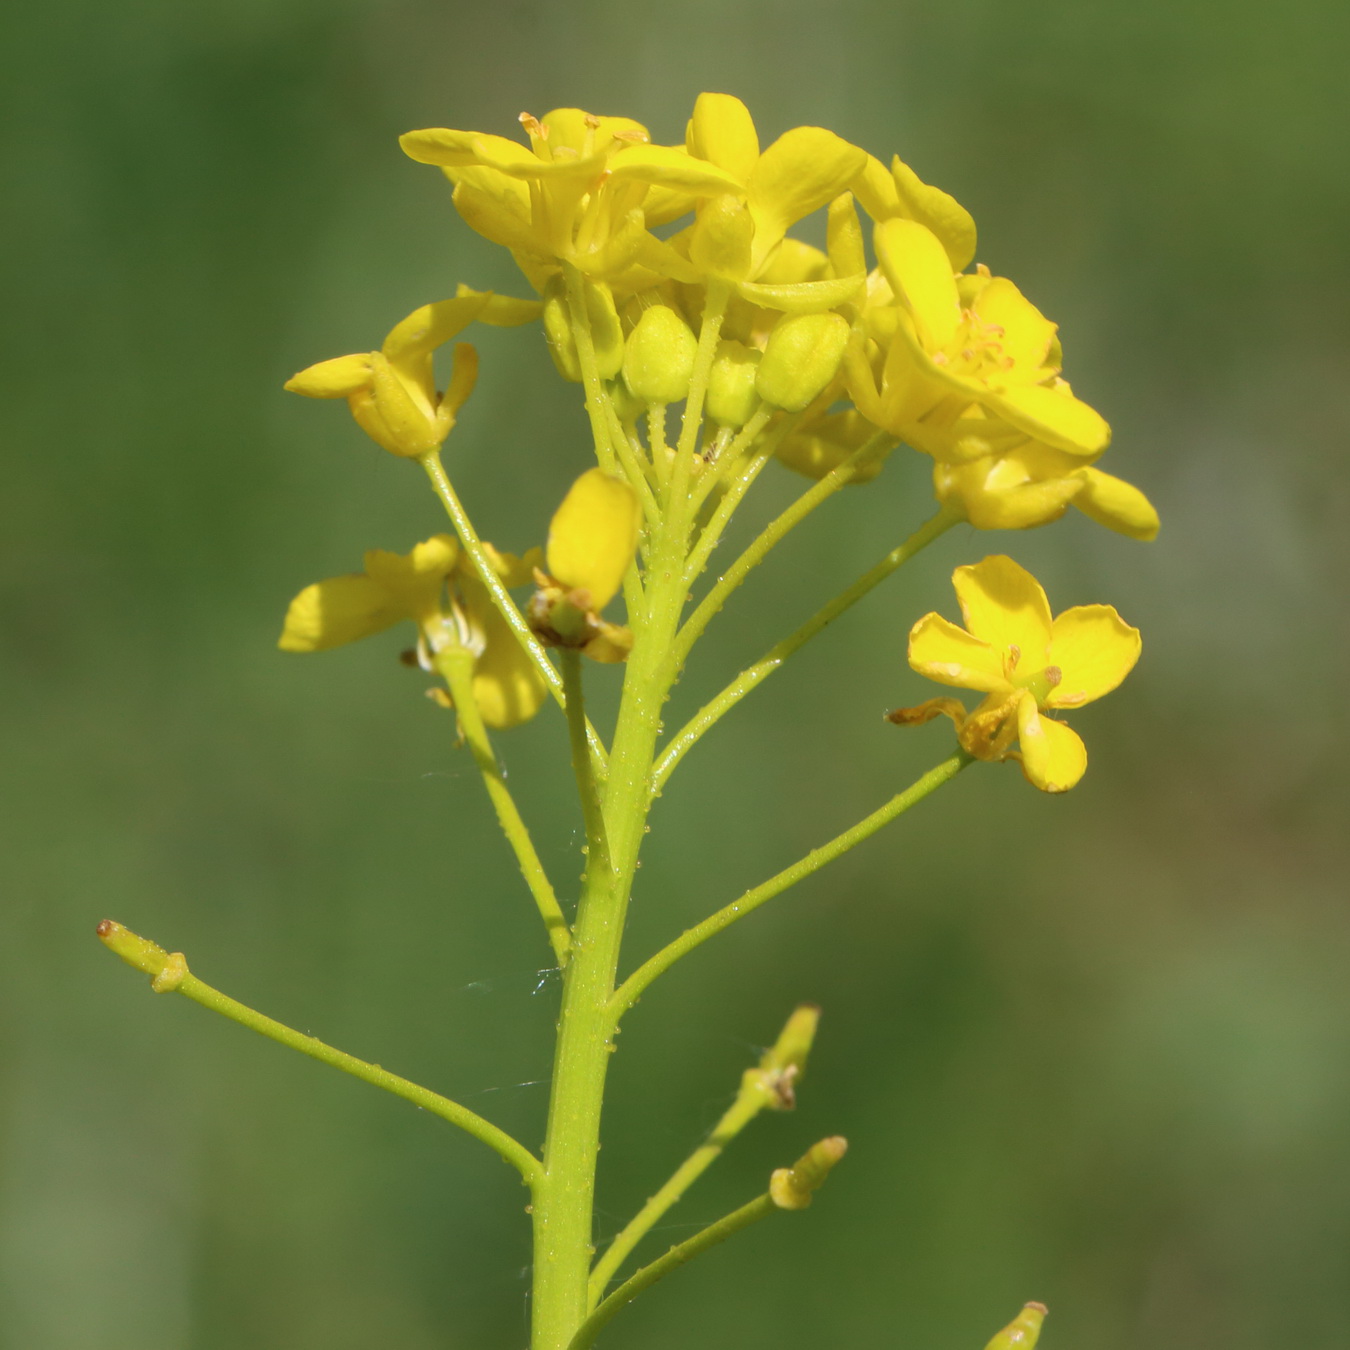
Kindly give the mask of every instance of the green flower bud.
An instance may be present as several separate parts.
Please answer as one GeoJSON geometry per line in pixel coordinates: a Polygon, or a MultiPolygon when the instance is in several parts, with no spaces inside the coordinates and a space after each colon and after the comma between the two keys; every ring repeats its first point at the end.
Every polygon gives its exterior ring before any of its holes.
{"type": "Polygon", "coordinates": [[[623,356],[622,373],[628,388],[636,398],[647,404],[668,404],[683,400],[688,393],[698,347],[697,339],[685,321],[670,306],[654,305],[645,310],[627,339],[623,356]]]}
{"type": "Polygon", "coordinates": [[[849,323],[837,313],[792,315],[780,321],[771,332],[755,381],[756,390],[766,402],[788,411],[802,411],[829,385],[839,369],[850,333],[849,323]]]}
{"type": "MultiPolygon", "coordinates": [[[[612,295],[607,285],[583,279],[582,285],[599,374],[602,379],[611,379],[619,373],[624,351],[622,331],[612,295]]],[[[542,321],[551,356],[560,374],[568,381],[580,383],[583,377],[572,326],[566,286],[562,276],[551,278],[544,291],[542,321]]]]}
{"type": "Polygon", "coordinates": [[[722,340],[711,367],[705,401],[705,412],[715,423],[738,430],[747,423],[761,401],[756,389],[756,377],[761,357],[760,352],[735,340],[722,340]]]}

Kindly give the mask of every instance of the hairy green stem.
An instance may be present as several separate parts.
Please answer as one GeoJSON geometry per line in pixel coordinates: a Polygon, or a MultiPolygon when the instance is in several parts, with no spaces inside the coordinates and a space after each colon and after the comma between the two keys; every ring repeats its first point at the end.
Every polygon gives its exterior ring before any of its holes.
{"type": "Polygon", "coordinates": [[[742,672],[700,710],[668,741],[653,773],[653,793],[659,793],[675,767],[689,750],[716,722],[806,643],[960,519],[957,513],[941,509],[900,545],[890,551],[876,564],[792,633],[776,644],[759,660],[742,672]]]}
{"type": "Polygon", "coordinates": [[[623,982],[611,999],[610,1012],[615,1026],[649,986],[682,957],[774,897],[850,850],[956,776],[973,759],[962,752],[950,757],[854,826],[832,839],[691,928],[644,963],[623,982]]]}
{"type": "MultiPolygon", "coordinates": [[[[448,684],[462,732],[481,774],[502,831],[516,856],[519,867],[543,920],[559,966],[565,967],[570,953],[571,933],[553,888],[506,782],[475,700],[473,690],[474,652],[456,645],[439,652],[434,663],[448,684]]],[[[588,771],[590,767],[585,738],[583,713],[581,744],[588,771]]]]}

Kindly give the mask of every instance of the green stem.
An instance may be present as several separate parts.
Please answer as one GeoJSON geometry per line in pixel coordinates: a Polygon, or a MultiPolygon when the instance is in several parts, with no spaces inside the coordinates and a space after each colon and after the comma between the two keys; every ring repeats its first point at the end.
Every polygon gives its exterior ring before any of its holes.
{"type": "Polygon", "coordinates": [[[151,975],[157,992],[179,992],[193,1001],[283,1045],[384,1090],[450,1122],[486,1144],[518,1170],[532,1190],[542,1181],[542,1164],[521,1143],[474,1112],[441,1095],[281,1024],[216,990],[188,972],[181,954],[171,954],[108,919],[98,925],[99,938],[126,962],[151,975]]]}
{"type": "Polygon", "coordinates": [[[774,1093],[763,1073],[751,1070],[744,1077],[742,1085],[733,1104],[724,1114],[703,1144],[690,1155],[613,1240],[592,1270],[589,1289],[590,1306],[594,1307],[603,1294],[606,1286],[638,1243],[721,1154],[729,1143],[770,1103],[774,1093]]]}
{"type": "Polygon", "coordinates": [[[873,457],[884,450],[891,439],[886,433],[878,433],[788,507],[747,547],[709,591],[683,626],[677,639],[674,656],[677,666],[682,665],[693,645],[733,591],[742,584],[749,572],[761,562],[778,542],[818,506],[852,480],[873,457]]]}
{"type": "MultiPolygon", "coordinates": [[[[454,527],[459,540],[498,611],[539,672],[557,703],[564,707],[565,699],[561,677],[506,589],[443,468],[438,452],[432,451],[420,460],[454,527]]],[[[588,741],[598,776],[603,777],[607,766],[605,746],[593,728],[588,727],[588,741]]]]}
{"type": "MultiPolygon", "coordinates": [[[[567,718],[573,770],[582,807],[584,824],[588,841],[597,841],[601,856],[597,861],[608,872],[610,865],[608,843],[600,797],[591,769],[585,735],[586,722],[580,652],[565,648],[560,655],[567,702],[567,718]]],[[[597,842],[590,842],[587,849],[597,847],[597,842]]]]}
{"type": "MultiPolygon", "coordinates": [[[[761,443],[754,448],[723,494],[691,549],[685,572],[687,585],[692,586],[704,569],[713,551],[720,542],[723,532],[751,486],[775,454],[780,443],[797,426],[800,416],[788,414],[761,443]]],[[[742,453],[734,445],[727,461],[742,453]]]]}
{"type": "Polygon", "coordinates": [[[562,269],[566,287],[571,325],[582,375],[586,406],[598,459],[602,468],[611,473],[617,469],[616,454],[610,429],[606,396],[598,368],[585,300],[583,277],[575,266],[563,261],[562,269]]]}
{"type": "Polygon", "coordinates": [[[944,761],[873,813],[831,840],[691,928],[643,964],[623,982],[611,999],[610,1010],[614,1026],[652,983],[681,958],[775,896],[814,873],[866,839],[956,776],[972,759],[962,751],[944,761]]]}
{"type": "MultiPolygon", "coordinates": [[[[696,511],[724,477],[735,468],[738,460],[757,439],[776,410],[768,405],[761,405],[741,430],[732,437],[728,431],[729,440],[708,463],[693,493],[693,500],[696,511]]],[[[787,416],[785,420],[796,421],[795,417],[787,416]]]]}
{"type": "Polygon", "coordinates": [[[601,1303],[580,1327],[568,1345],[567,1350],[588,1350],[601,1330],[622,1308],[670,1272],[756,1222],[778,1211],[778,1207],[767,1193],[724,1217],[687,1240],[673,1247],[661,1257],[642,1268],[601,1303]]]}
{"type": "Polygon", "coordinates": [[[688,495],[694,457],[703,423],[703,408],[712,367],[720,337],[721,328],[731,296],[730,288],[725,282],[709,281],[706,293],[697,349],[669,486],[667,507],[673,528],[680,537],[682,553],[694,506],[688,495]]]}
{"type": "MultiPolygon", "coordinates": [[[[686,532],[669,512],[648,538],[651,564],[642,606],[629,614],[635,642],[625,667],[624,684],[601,801],[603,826],[593,820],[587,838],[587,867],[573,931],[572,955],[564,975],[544,1155],[544,1180],[536,1190],[533,1211],[534,1229],[533,1350],[563,1350],[586,1318],[589,1269],[593,1237],[594,1187],[604,1086],[613,1043],[610,1011],[625,916],[650,803],[648,785],[661,715],[673,677],[667,660],[687,593],[682,581],[686,532]]],[[[578,339],[578,353],[587,381],[593,373],[594,344],[578,339]]]]}
{"type": "Polygon", "coordinates": [[[960,519],[959,515],[941,509],[903,543],[892,550],[844,591],[824,606],[794,632],[771,648],[761,659],[742,672],[680,729],[668,743],[656,765],[653,775],[653,793],[659,793],[672,771],[692,746],[725,714],[796,652],[833,621],[960,519]]]}
{"type": "MultiPolygon", "coordinates": [[[[434,663],[448,684],[462,732],[480,771],[503,833],[515,854],[522,874],[543,920],[559,966],[565,967],[570,953],[571,935],[566,919],[525,824],[507,786],[473,694],[474,653],[466,648],[450,647],[438,654],[434,663]]],[[[585,738],[583,713],[581,745],[588,772],[590,767],[585,738]]],[[[567,704],[569,724],[573,720],[570,696],[567,704]]]]}

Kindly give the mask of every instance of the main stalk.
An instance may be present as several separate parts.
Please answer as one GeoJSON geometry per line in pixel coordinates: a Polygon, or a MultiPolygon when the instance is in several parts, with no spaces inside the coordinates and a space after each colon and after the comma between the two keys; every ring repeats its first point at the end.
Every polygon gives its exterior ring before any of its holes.
{"type": "Polygon", "coordinates": [[[628,663],[602,799],[605,839],[588,838],[587,865],[574,929],[572,953],[564,975],[544,1156],[544,1175],[535,1192],[532,1350],[564,1350],[585,1318],[593,1236],[593,1204],[603,1096],[614,1027],[609,1004],[614,988],[624,923],[651,798],[650,783],[662,709],[675,676],[670,657],[687,591],[683,578],[688,524],[668,516],[658,534],[647,577],[644,613],[630,616],[636,638],[628,663]]]}

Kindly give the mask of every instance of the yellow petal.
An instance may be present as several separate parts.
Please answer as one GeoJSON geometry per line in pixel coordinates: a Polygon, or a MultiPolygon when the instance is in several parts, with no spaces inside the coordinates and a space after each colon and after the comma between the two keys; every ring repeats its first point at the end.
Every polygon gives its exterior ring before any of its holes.
{"type": "Polygon", "coordinates": [[[709,196],[742,190],[742,185],[735,176],[711,163],[691,156],[683,148],[648,145],[637,145],[618,150],[609,162],[609,174],[616,182],[629,181],[661,185],[693,196],[709,196]]]}
{"type": "Polygon", "coordinates": [[[1086,403],[1076,398],[1062,381],[1053,386],[1031,385],[992,390],[985,396],[990,407],[1031,436],[1055,448],[1082,455],[1096,455],[1110,443],[1110,428],[1104,419],[1086,403]]]}
{"type": "Polygon", "coordinates": [[[462,219],[476,232],[493,242],[514,250],[537,253],[544,251],[545,245],[541,234],[533,225],[529,189],[524,183],[489,170],[468,169],[452,172],[456,185],[452,200],[462,219]]]}
{"type": "Polygon", "coordinates": [[[334,398],[347,397],[369,387],[372,378],[370,354],[362,353],[329,359],[311,366],[299,372],[286,382],[284,389],[312,398],[334,398]]]}
{"type": "Polygon", "coordinates": [[[851,193],[843,193],[830,203],[827,226],[827,252],[833,273],[837,278],[868,273],[863,235],[851,193]]]}
{"type": "Polygon", "coordinates": [[[869,154],[850,187],[869,216],[877,223],[900,214],[899,196],[893,175],[882,162],[869,154]]]}
{"type": "Polygon", "coordinates": [[[913,221],[893,218],[878,225],[875,232],[875,246],[879,261],[897,299],[913,318],[921,345],[930,353],[946,346],[956,336],[961,320],[959,298],[949,258],[938,238],[927,228],[913,221]]]}
{"type": "Polygon", "coordinates": [[[843,192],[863,168],[866,152],[821,127],[798,127],[787,132],[766,149],[753,169],[747,187],[747,200],[757,225],[756,254],[761,260],[792,223],[805,217],[843,192]]]}
{"type": "Polygon", "coordinates": [[[1158,513],[1143,493],[1131,484],[1091,467],[1077,471],[1086,484],[1084,490],[1074,498],[1074,504],[1089,517],[1111,529],[1141,541],[1149,541],[1156,537],[1160,526],[1158,513]]]}
{"type": "Polygon", "coordinates": [[[829,258],[825,252],[800,240],[785,237],[757,273],[757,280],[764,284],[791,284],[824,279],[829,275],[829,258]]]}
{"type": "Polygon", "coordinates": [[[697,100],[686,133],[686,145],[689,153],[710,162],[731,174],[743,185],[747,182],[760,154],[759,142],[753,120],[746,106],[734,96],[716,93],[702,93],[697,100]]]}
{"type": "Polygon", "coordinates": [[[619,589],[622,579],[636,552],[642,511],[637,495],[628,483],[597,468],[585,472],[573,485],[551,522],[546,551],[548,570],[564,588],[589,592],[589,609],[600,611],[619,589]]]}
{"type": "Polygon", "coordinates": [[[987,458],[959,464],[935,462],[934,479],[939,501],[959,500],[969,521],[976,529],[1032,529],[1060,518],[1083,489],[1076,476],[1031,480],[1020,464],[1020,456],[1009,455],[987,458]]]}
{"type": "Polygon", "coordinates": [[[634,120],[620,117],[597,116],[576,108],[559,108],[546,113],[539,123],[546,129],[548,150],[554,153],[561,147],[573,151],[579,156],[596,154],[611,149],[616,138],[622,144],[648,141],[650,137],[646,127],[634,120]]]}
{"type": "Polygon", "coordinates": [[[962,272],[969,264],[976,253],[976,225],[969,212],[944,191],[925,183],[897,156],[892,163],[892,173],[900,208],[905,216],[927,227],[942,243],[948,255],[952,272],[962,272]]]}
{"type": "Polygon", "coordinates": [[[967,630],[987,642],[1002,655],[1014,647],[1018,649],[1020,669],[1034,671],[1042,668],[1051,632],[1051,615],[1044,591],[1032,575],[1006,555],[990,555],[977,564],[958,567],[952,576],[967,630]]]}
{"type": "Polygon", "coordinates": [[[451,374],[438,406],[438,413],[442,419],[448,418],[451,426],[457,413],[470,396],[477,382],[479,364],[477,352],[474,346],[468,343],[458,343],[455,348],[452,360],[451,374]]]}
{"type": "Polygon", "coordinates": [[[520,326],[538,320],[542,307],[539,301],[506,296],[490,291],[477,291],[462,283],[457,288],[456,298],[485,297],[485,304],[476,317],[477,321],[491,326],[506,327],[520,326]]]}
{"type": "Polygon", "coordinates": [[[1058,668],[1061,677],[1045,700],[1046,706],[1057,708],[1076,707],[1099,698],[1117,687],[1137,662],[1142,647],[1139,631],[1124,622],[1113,607],[1104,605],[1071,607],[1053,620],[1048,656],[1049,665],[1058,668]]]}
{"type": "Polygon", "coordinates": [[[384,550],[370,550],[364,556],[365,573],[403,613],[421,621],[438,612],[443,581],[455,569],[460,550],[455,539],[448,535],[440,534],[418,544],[406,555],[384,550]]]}
{"type": "Polygon", "coordinates": [[[290,603],[278,645],[283,651],[310,652],[328,649],[380,632],[409,615],[387,591],[365,574],[352,574],[332,578],[306,587],[290,603]]]}
{"type": "Polygon", "coordinates": [[[1041,314],[1010,280],[996,276],[981,288],[972,308],[981,324],[1002,329],[1002,335],[995,338],[1005,358],[1011,359],[1019,375],[1031,380],[1039,380],[1056,332],[1056,325],[1041,314]]]}
{"type": "Polygon", "coordinates": [[[910,631],[908,657],[911,667],[929,679],[951,686],[974,689],[988,693],[1006,691],[1010,686],[1004,673],[1002,652],[935,613],[930,613],[919,620],[910,631]]]}
{"type": "Polygon", "coordinates": [[[1082,777],[1087,765],[1086,747],[1080,737],[1067,725],[1045,716],[1038,710],[1034,697],[1028,692],[1024,692],[1018,704],[1018,738],[1023,771],[1028,781],[1041,790],[1048,792],[1062,792],[1071,789],[1082,777]]]}
{"type": "Polygon", "coordinates": [[[400,136],[400,146],[409,157],[420,163],[451,167],[468,167],[473,165],[518,163],[524,160],[534,161],[535,157],[526,146],[499,136],[441,128],[413,130],[400,136]]]}
{"type": "MultiPolygon", "coordinates": [[[[493,567],[507,589],[513,589],[531,582],[535,569],[542,569],[544,563],[543,550],[537,547],[531,548],[522,556],[496,549],[490,542],[483,541],[483,547],[493,567]]],[[[461,576],[471,579],[478,575],[467,557],[461,556],[458,566],[461,576]]],[[[490,604],[490,599],[484,591],[484,598],[490,604]]]]}
{"type": "Polygon", "coordinates": [[[547,697],[547,686],[538,670],[479,582],[465,582],[465,598],[474,624],[484,634],[485,646],[474,667],[473,686],[474,700],[485,723],[491,728],[504,728],[527,721],[535,715],[547,697]]]}
{"type": "Polygon", "coordinates": [[[491,298],[491,292],[473,292],[451,299],[422,306],[400,321],[387,335],[380,350],[392,363],[410,365],[457,335],[485,310],[491,298]]]}

